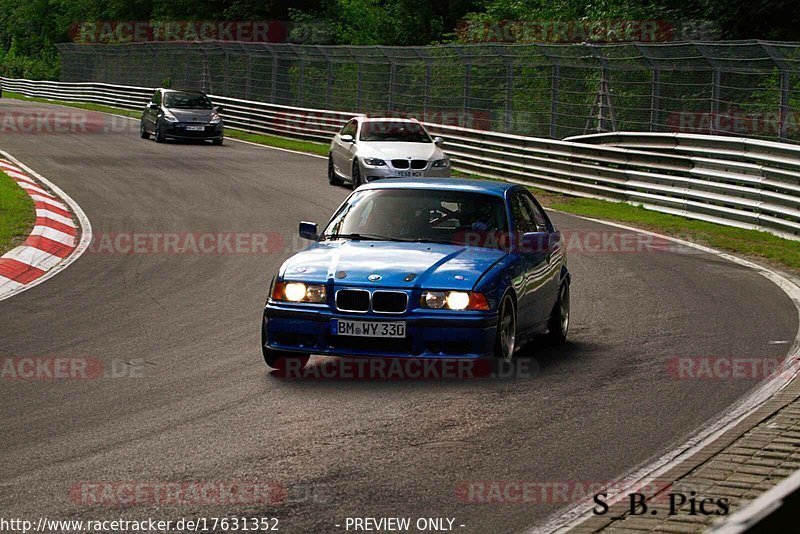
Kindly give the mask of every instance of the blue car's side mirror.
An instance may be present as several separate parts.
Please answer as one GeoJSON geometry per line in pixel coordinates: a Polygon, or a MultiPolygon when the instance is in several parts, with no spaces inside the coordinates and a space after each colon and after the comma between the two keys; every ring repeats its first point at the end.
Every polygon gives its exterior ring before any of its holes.
{"type": "Polygon", "coordinates": [[[551,249],[551,238],[554,234],[547,232],[528,232],[521,235],[519,246],[520,252],[527,253],[549,253],[551,249]]]}
{"type": "Polygon", "coordinates": [[[317,241],[318,237],[318,227],[316,223],[308,222],[300,222],[299,227],[299,236],[304,239],[317,241]]]}

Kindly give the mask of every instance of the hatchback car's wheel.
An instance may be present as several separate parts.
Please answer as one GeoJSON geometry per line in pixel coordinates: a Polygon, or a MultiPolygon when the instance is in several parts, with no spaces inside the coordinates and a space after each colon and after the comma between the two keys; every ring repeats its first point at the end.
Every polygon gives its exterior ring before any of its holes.
{"type": "Polygon", "coordinates": [[[161,143],[165,142],[165,138],[161,127],[159,123],[156,123],[155,127],[155,131],[154,138],[156,143],[161,143]]]}
{"type": "Polygon", "coordinates": [[[328,179],[330,184],[337,186],[342,184],[342,180],[336,175],[331,155],[329,155],[328,160],[328,179]]]}
{"type": "Polygon", "coordinates": [[[501,358],[508,362],[512,360],[516,347],[516,312],[513,299],[507,294],[501,302],[498,318],[496,340],[494,353],[496,357],[501,358]]]}
{"type": "Polygon", "coordinates": [[[352,186],[354,190],[358,188],[362,183],[360,171],[360,167],[357,160],[353,162],[352,179],[352,186]]]}
{"type": "Polygon", "coordinates": [[[213,139],[212,142],[215,145],[219,146],[223,144],[223,138],[219,138],[217,139],[213,139]]]}
{"type": "Polygon", "coordinates": [[[560,289],[558,299],[551,314],[548,324],[548,334],[552,341],[557,344],[562,344],[566,342],[569,327],[570,315],[570,299],[569,284],[563,283],[560,289]]]}
{"type": "Polygon", "coordinates": [[[147,132],[143,121],[141,121],[140,124],[140,137],[143,139],[149,139],[150,135],[147,132]]]}

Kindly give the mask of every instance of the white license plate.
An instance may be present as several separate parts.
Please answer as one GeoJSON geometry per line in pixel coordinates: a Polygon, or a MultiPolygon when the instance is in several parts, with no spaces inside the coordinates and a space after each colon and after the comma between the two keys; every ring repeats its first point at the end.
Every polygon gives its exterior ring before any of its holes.
{"type": "Polygon", "coordinates": [[[186,129],[188,131],[204,131],[205,127],[203,126],[195,126],[189,125],[191,126],[187,126],[186,129]]]}
{"type": "Polygon", "coordinates": [[[423,173],[420,171],[397,171],[397,176],[400,177],[422,177],[423,173]]]}
{"type": "Polygon", "coordinates": [[[334,319],[332,322],[332,332],[337,335],[380,338],[406,338],[406,323],[402,321],[396,322],[370,321],[361,321],[334,319]]]}

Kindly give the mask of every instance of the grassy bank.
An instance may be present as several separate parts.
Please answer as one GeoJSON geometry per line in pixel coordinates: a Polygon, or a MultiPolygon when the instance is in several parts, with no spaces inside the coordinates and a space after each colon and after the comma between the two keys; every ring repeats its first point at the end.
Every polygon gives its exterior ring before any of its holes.
{"type": "Polygon", "coordinates": [[[33,227],[35,216],[33,203],[28,195],[7,175],[0,171],[0,255],[17,246],[23,242],[33,227]]]}
{"type": "MultiPolygon", "coordinates": [[[[769,233],[735,228],[659,213],[623,203],[573,197],[547,192],[531,188],[545,207],[578,215],[618,222],[703,244],[749,258],[800,274],[800,242],[779,238],[769,233]]],[[[328,146],[324,144],[269,135],[255,134],[228,129],[225,134],[229,137],[264,145],[327,156],[328,146]]],[[[139,118],[140,112],[93,104],[49,101],[44,99],[28,98],[19,94],[6,92],[3,96],[31,101],[60,104],[95,111],[121,114],[139,118]]]]}

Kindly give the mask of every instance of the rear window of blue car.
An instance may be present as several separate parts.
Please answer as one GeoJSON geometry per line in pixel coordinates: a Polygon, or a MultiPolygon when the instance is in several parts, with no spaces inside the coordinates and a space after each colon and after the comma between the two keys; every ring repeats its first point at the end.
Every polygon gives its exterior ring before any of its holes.
{"type": "Polygon", "coordinates": [[[328,238],[362,236],[367,239],[407,242],[432,242],[494,248],[504,248],[508,229],[507,215],[503,199],[487,194],[460,191],[409,189],[379,189],[356,192],[350,199],[335,215],[323,233],[323,239],[328,238]]]}

